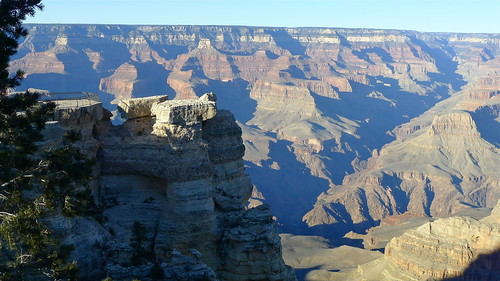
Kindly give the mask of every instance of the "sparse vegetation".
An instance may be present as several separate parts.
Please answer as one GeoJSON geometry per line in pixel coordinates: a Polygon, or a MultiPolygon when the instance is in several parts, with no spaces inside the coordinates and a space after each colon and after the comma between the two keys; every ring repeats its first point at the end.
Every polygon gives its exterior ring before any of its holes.
{"type": "Polygon", "coordinates": [[[130,246],[132,247],[133,251],[131,259],[131,265],[140,265],[152,260],[152,255],[151,251],[148,251],[145,246],[147,239],[146,233],[146,229],[144,225],[137,221],[135,221],[133,225],[132,231],[132,235],[130,241],[130,246]]]}
{"type": "Polygon", "coordinates": [[[152,269],[151,270],[150,276],[153,281],[154,279],[154,281],[163,279],[164,275],[164,272],[162,268],[158,263],[154,263],[154,265],[152,269]]]}
{"type": "Polygon", "coordinates": [[[66,262],[72,247],[67,245],[61,246],[51,237],[52,231],[46,223],[48,217],[59,214],[67,216],[98,214],[98,209],[95,205],[88,189],[82,188],[91,176],[92,164],[73,144],[79,139],[76,133],[66,135],[60,146],[42,151],[38,143],[43,140],[42,131],[47,120],[55,108],[55,103],[38,103],[39,94],[29,92],[13,95],[8,94],[9,89],[19,85],[24,75],[23,71],[17,71],[13,77],[9,76],[9,60],[17,50],[18,44],[17,40],[27,35],[27,31],[22,25],[22,21],[28,16],[33,16],[36,10],[42,8],[41,0],[1,0],[0,6],[0,82],[0,280],[78,280],[78,268],[76,262],[66,262]]]}

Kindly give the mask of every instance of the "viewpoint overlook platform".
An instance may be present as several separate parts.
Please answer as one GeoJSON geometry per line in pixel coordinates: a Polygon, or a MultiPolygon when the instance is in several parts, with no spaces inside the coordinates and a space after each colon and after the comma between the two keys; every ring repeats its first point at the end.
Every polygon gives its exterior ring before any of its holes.
{"type": "MultiPolygon", "coordinates": [[[[145,117],[155,117],[156,121],[162,123],[182,125],[190,124],[208,120],[214,117],[217,113],[216,106],[216,96],[212,93],[207,93],[198,99],[184,100],[169,100],[168,95],[161,95],[142,98],[136,98],[123,100],[119,101],[117,108],[122,118],[128,120],[145,117]]],[[[93,124],[97,121],[102,119],[104,112],[102,104],[97,94],[88,92],[50,92],[46,90],[31,89],[27,91],[40,93],[40,102],[55,102],[56,108],[51,123],[57,123],[66,129],[77,129],[85,124],[93,124]]]]}

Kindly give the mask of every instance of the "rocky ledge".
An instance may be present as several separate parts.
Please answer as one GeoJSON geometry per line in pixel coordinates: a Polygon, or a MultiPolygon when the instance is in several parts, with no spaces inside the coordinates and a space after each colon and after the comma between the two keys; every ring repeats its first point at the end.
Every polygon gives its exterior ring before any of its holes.
{"type": "MultiPolygon", "coordinates": [[[[97,159],[95,182],[91,184],[96,201],[102,208],[104,221],[100,223],[92,219],[57,222],[57,229],[64,237],[64,243],[76,245],[72,257],[77,260],[84,280],[96,280],[108,276],[115,280],[148,279],[153,269],[160,267],[165,280],[295,280],[294,271],[284,264],[281,254],[281,245],[276,226],[269,209],[265,205],[246,211],[245,206],[252,191],[251,181],[245,173],[243,161],[244,150],[240,129],[229,111],[217,110],[214,94],[206,94],[199,99],[170,101],[167,96],[161,96],[121,101],[118,106],[125,123],[115,127],[109,120],[110,114],[98,103],[93,105],[93,111],[83,110],[96,116],[85,116],[85,122],[68,122],[71,116],[52,122],[51,131],[63,130],[77,130],[83,134],[82,146],[89,155],[97,159]],[[131,258],[138,253],[131,242],[138,227],[146,234],[142,243],[145,253],[139,265],[134,265],[131,258]],[[84,232],[78,230],[83,222],[88,231],[84,232]]],[[[77,107],[70,112],[80,112],[77,107]]]]}
{"type": "Polygon", "coordinates": [[[464,216],[439,219],[425,224],[413,230],[407,231],[402,235],[391,240],[385,250],[385,256],[372,262],[359,266],[357,271],[347,280],[472,280],[476,281],[497,280],[500,275],[500,200],[489,217],[479,220],[464,216]]]}

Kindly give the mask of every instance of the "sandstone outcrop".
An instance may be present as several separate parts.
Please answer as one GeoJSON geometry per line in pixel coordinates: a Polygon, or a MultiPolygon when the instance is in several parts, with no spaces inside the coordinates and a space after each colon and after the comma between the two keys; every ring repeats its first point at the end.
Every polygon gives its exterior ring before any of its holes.
{"type": "Polygon", "coordinates": [[[152,108],[154,104],[163,102],[168,100],[168,96],[164,95],[160,96],[155,96],[138,99],[134,99],[120,100],[117,107],[123,119],[133,119],[143,117],[148,117],[152,115],[152,108]]]}
{"type": "Polygon", "coordinates": [[[425,224],[414,231],[410,231],[392,240],[386,247],[386,255],[396,267],[403,269],[416,276],[423,276],[428,278],[441,279],[456,277],[462,275],[467,268],[478,259],[486,266],[480,272],[467,272],[472,276],[464,276],[464,280],[489,280],[498,274],[498,260],[498,252],[500,248],[500,234],[498,228],[490,226],[466,217],[453,217],[445,219],[441,219],[425,224]],[[483,255],[492,255],[497,257],[480,257],[483,255]]]}
{"type": "Polygon", "coordinates": [[[413,230],[407,231],[402,235],[391,240],[386,248],[384,257],[375,261],[359,266],[357,271],[352,273],[350,280],[477,280],[496,280],[500,273],[500,239],[498,210],[500,209],[500,204],[497,204],[490,216],[480,221],[467,217],[452,217],[429,222],[413,230]]]}
{"type": "Polygon", "coordinates": [[[82,278],[89,280],[108,275],[116,280],[135,278],[148,278],[155,262],[162,268],[165,280],[295,280],[293,269],[284,264],[281,254],[281,246],[276,224],[268,207],[263,206],[246,211],[245,206],[252,191],[252,185],[243,165],[244,148],[241,137],[241,131],[231,113],[225,110],[216,110],[214,94],[208,94],[197,100],[168,101],[166,96],[127,100],[118,104],[126,120],[121,126],[115,126],[105,119],[101,103],[95,101],[90,111],[85,107],[72,106],[72,110],[63,109],[55,116],[61,129],[83,131],[88,133],[82,143],[92,143],[95,149],[86,151],[97,158],[96,181],[91,185],[93,193],[102,208],[105,219],[102,223],[91,220],[85,221],[89,233],[76,233],[78,222],[59,223],[59,230],[68,244],[78,244],[74,256],[82,265],[82,272],[90,272],[82,278]],[[152,254],[144,265],[132,266],[130,260],[134,250],[130,244],[133,226],[138,223],[146,230],[145,248],[152,254]],[[93,255],[85,253],[98,253],[93,256],[94,262],[83,260],[93,255]]]}
{"type": "MultiPolygon", "coordinates": [[[[484,280],[497,280],[500,266],[500,251],[499,214],[500,204],[497,204],[493,211],[484,209],[476,210],[479,217],[483,217],[482,211],[487,211],[490,215],[478,220],[465,216],[459,216],[434,220],[427,218],[427,222],[420,222],[393,238],[385,247],[385,255],[375,250],[380,256],[370,259],[367,252],[364,256],[368,261],[363,263],[351,263],[351,268],[342,268],[332,271],[318,269],[309,273],[306,280],[343,280],[347,281],[362,280],[370,281],[423,280],[484,280]]],[[[284,244],[285,249],[289,247],[285,239],[284,244]]],[[[330,250],[338,251],[345,246],[330,250]]],[[[356,249],[358,252],[367,250],[356,249]]],[[[370,251],[371,256],[375,253],[370,251]]]]}
{"type": "Polygon", "coordinates": [[[152,106],[150,113],[156,117],[157,122],[164,123],[181,125],[182,124],[186,124],[197,123],[211,119],[216,115],[215,105],[214,101],[207,100],[199,98],[201,99],[195,102],[183,100],[172,101],[165,103],[157,103],[152,106]]]}

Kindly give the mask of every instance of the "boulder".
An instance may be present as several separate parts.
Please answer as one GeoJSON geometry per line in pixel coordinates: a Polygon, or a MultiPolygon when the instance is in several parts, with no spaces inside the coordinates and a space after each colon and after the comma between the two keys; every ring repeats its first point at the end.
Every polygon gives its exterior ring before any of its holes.
{"type": "Polygon", "coordinates": [[[195,100],[175,100],[154,104],[151,110],[152,114],[156,116],[156,121],[161,123],[176,124],[180,125],[205,121],[214,117],[217,113],[215,101],[210,100],[207,95],[205,97],[195,100]]]}
{"type": "Polygon", "coordinates": [[[168,95],[157,95],[159,96],[154,96],[142,98],[138,98],[122,100],[118,103],[118,109],[121,114],[121,117],[125,119],[133,119],[142,117],[146,117],[151,115],[151,109],[154,104],[163,102],[168,100],[168,95]]]}

